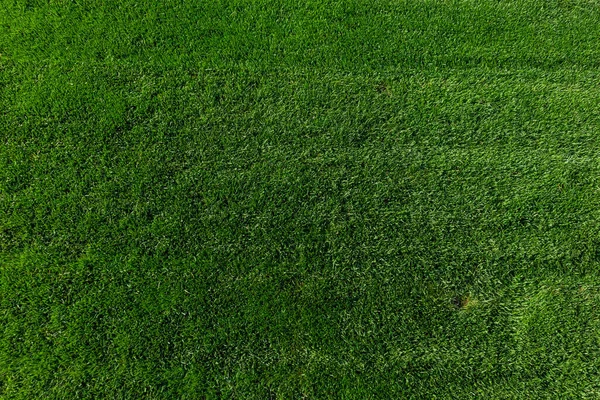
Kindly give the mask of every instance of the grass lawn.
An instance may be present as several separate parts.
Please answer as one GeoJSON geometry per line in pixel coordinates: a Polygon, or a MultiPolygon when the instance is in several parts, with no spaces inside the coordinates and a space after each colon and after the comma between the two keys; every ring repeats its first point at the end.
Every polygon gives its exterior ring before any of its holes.
{"type": "Polygon", "coordinates": [[[600,398],[600,3],[595,0],[105,0],[0,0],[0,399],[477,399],[600,398]]]}

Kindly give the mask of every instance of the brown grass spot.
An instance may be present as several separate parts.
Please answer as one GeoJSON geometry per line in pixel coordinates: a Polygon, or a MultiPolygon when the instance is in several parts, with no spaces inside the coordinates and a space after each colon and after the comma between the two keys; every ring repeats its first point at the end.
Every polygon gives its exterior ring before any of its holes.
{"type": "Polygon", "coordinates": [[[451,301],[454,306],[458,309],[464,310],[472,308],[478,304],[478,300],[473,297],[469,295],[465,296],[455,296],[451,301]]]}

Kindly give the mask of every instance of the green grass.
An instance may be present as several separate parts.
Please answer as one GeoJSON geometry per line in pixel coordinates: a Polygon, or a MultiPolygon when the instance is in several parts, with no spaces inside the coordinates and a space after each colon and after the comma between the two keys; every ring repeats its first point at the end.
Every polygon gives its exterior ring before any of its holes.
{"type": "Polygon", "coordinates": [[[302,399],[598,398],[600,391],[600,3],[594,0],[306,0],[214,0],[182,1],[0,0],[0,399],[302,399]]]}

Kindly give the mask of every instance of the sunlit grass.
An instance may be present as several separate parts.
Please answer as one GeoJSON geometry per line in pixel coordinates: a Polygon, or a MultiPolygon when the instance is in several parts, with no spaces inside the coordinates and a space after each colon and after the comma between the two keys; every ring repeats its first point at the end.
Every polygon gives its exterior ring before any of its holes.
{"type": "Polygon", "coordinates": [[[6,1],[0,4],[0,395],[1,399],[277,398],[594,398],[600,389],[600,320],[596,314],[600,281],[600,108],[600,17],[595,1],[196,1],[6,1]]]}

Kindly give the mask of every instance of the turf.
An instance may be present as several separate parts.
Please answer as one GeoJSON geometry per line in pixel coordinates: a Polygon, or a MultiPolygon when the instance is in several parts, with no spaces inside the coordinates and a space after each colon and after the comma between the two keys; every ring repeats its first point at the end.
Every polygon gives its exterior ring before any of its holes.
{"type": "Polygon", "coordinates": [[[597,398],[600,394],[600,165],[600,6],[596,0],[214,0],[184,1],[0,0],[0,399],[240,399],[597,398]]]}

